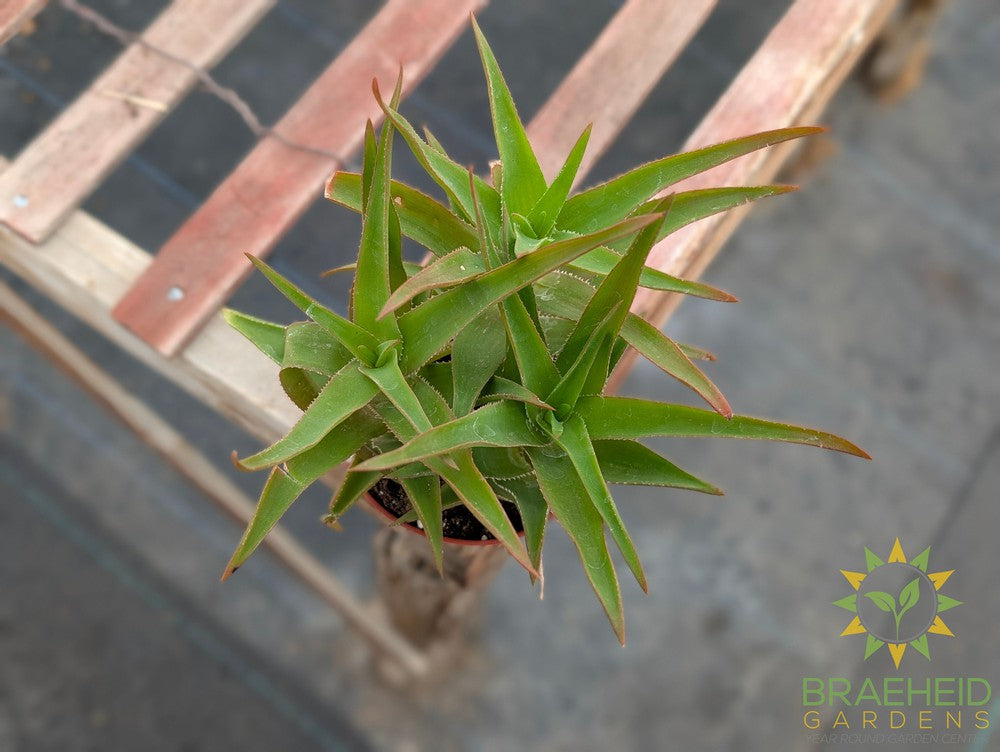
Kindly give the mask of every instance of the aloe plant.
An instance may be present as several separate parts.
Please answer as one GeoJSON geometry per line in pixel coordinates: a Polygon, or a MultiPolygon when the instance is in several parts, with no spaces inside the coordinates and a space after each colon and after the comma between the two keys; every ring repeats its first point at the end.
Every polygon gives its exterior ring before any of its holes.
{"type": "Polygon", "coordinates": [[[259,259],[250,260],[309,320],[283,326],[229,310],[226,319],[279,365],[281,384],[304,414],[285,437],[258,453],[235,461],[245,470],[270,470],[255,513],[224,575],[243,563],[304,489],[337,465],[350,460],[350,469],[332,500],[327,521],[334,522],[383,477],[404,487],[413,510],[401,520],[419,520],[439,569],[443,554],[442,510],[464,506],[533,578],[539,578],[546,524],[553,516],[575,543],[587,575],[619,639],[625,641],[620,586],[605,537],[608,533],[643,590],[647,584],[639,558],[608,485],[641,484],[722,493],[639,442],[649,436],[709,436],[796,442],[867,457],[856,445],[826,432],[733,414],[725,397],[693,361],[707,353],[676,342],[628,310],[639,286],[730,302],[734,297],[707,285],[670,276],[644,264],[655,242],[686,224],[743,203],[790,190],[787,186],[726,187],[661,195],[674,183],[754,150],[816,132],[817,128],[791,128],[753,135],[652,162],[570,197],[590,133],[585,130],[551,183],[544,177],[493,54],[477,25],[475,33],[487,81],[499,159],[488,182],[452,160],[429,132],[423,138],[399,112],[400,83],[388,103],[372,88],[386,119],[379,135],[367,124],[362,173],[338,172],[328,186],[327,197],[362,214],[362,235],[356,264],[340,269],[355,274],[347,318],[307,295],[259,259]],[[690,387],[711,409],[606,395],[607,380],[627,347],[632,347],[666,373],[690,387]],[[444,193],[446,204],[391,179],[391,149],[397,132],[444,193]],[[428,263],[404,262],[401,249],[404,235],[429,251],[428,263]],[[523,525],[523,544],[500,499],[515,503],[523,525]]]}

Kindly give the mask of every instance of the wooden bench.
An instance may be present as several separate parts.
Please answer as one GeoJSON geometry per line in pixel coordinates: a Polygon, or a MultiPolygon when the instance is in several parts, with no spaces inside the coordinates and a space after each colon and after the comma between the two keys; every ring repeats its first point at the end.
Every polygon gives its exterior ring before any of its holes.
{"type": "MultiPolygon", "coordinates": [[[[137,358],[262,439],[270,442],[289,428],[299,414],[280,389],[274,365],[224,323],[217,310],[250,271],[244,252],[264,257],[322,191],[325,180],[361,144],[364,120],[381,116],[369,93],[373,75],[388,89],[401,63],[410,91],[465,28],[485,0],[389,0],[216,190],[154,255],[77,208],[101,182],[272,6],[274,0],[174,0],[118,58],[9,164],[0,163],[0,262],[137,358]],[[339,117],[324,117],[335,101],[339,117]]],[[[688,150],[755,131],[815,122],[841,82],[890,19],[897,0],[796,0],[684,144],[688,150]]],[[[550,176],[587,121],[595,124],[582,174],[593,165],[710,14],[715,0],[627,0],[528,126],[530,136],[550,176]]],[[[148,407],[136,401],[10,291],[0,285],[0,310],[58,363],[86,385],[140,435],[237,517],[247,518],[253,504],[148,407]]],[[[292,538],[280,530],[267,539],[272,551],[335,607],[375,646],[412,675],[427,670],[426,657],[363,607],[292,538]]],[[[697,278],[746,213],[742,208],[692,225],[660,242],[649,263],[672,274],[697,278]]],[[[755,153],[685,182],[683,188],[764,183],[772,179],[789,152],[787,145],[755,153]]],[[[644,317],[661,325],[680,301],[674,296],[642,290],[635,306],[644,317]]],[[[7,0],[0,11],[0,42],[43,4],[36,0],[7,0]]]]}

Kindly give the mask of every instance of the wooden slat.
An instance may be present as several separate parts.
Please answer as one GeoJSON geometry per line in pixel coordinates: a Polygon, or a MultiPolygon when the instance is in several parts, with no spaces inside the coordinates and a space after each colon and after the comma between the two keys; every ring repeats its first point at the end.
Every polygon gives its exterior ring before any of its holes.
{"type": "MultiPolygon", "coordinates": [[[[266,442],[270,442],[287,432],[301,414],[281,390],[276,365],[236,332],[217,314],[179,358],[166,360],[110,317],[111,307],[151,262],[149,254],[83,211],[76,210],[43,244],[36,245],[0,227],[0,261],[30,284],[131,355],[266,442]]],[[[5,166],[0,158],[0,172],[5,166]]]]}
{"type": "Polygon", "coordinates": [[[47,0],[1,0],[0,5],[0,45],[4,44],[11,38],[16,35],[25,23],[41,10],[47,0]]]}
{"type": "MultiPolygon", "coordinates": [[[[0,319],[5,319],[53,363],[82,386],[143,441],[226,513],[244,525],[253,517],[256,504],[225,475],[163,418],[127,390],[2,282],[0,282],[0,319]]],[[[392,628],[385,618],[363,604],[315,557],[279,524],[270,531],[262,544],[295,576],[338,612],[353,629],[375,649],[391,659],[411,677],[420,677],[428,671],[428,659],[392,628]]]]}
{"type": "MultiPolygon", "coordinates": [[[[848,2],[830,2],[826,0],[797,0],[770,34],[684,145],[687,151],[757,131],[809,123],[818,117],[852,67],[885,23],[898,0],[852,0],[848,2]]],[[[673,275],[695,278],[706,268],[717,251],[746,215],[749,205],[687,226],[660,242],[650,253],[648,264],[673,275]]],[[[787,144],[748,155],[673,186],[670,190],[685,190],[724,185],[747,185],[771,181],[795,144],[787,144]]],[[[631,310],[660,326],[683,298],[641,288],[631,310]]],[[[617,386],[628,372],[634,353],[627,354],[611,383],[617,386]]]]}
{"type": "Polygon", "coordinates": [[[716,4],[716,0],[629,0],[618,12],[528,125],[529,138],[539,154],[539,160],[546,177],[553,177],[587,123],[593,123],[591,138],[578,175],[580,180],[612,143],[655,85],[701,26],[716,4]]]}
{"type": "Polygon", "coordinates": [[[381,113],[371,94],[371,80],[376,76],[384,91],[390,89],[402,64],[406,74],[405,87],[409,90],[423,77],[467,24],[470,13],[481,5],[483,0],[390,0],[275,127],[285,141],[266,137],[156,255],[154,263],[115,308],[114,316],[160,351],[173,356],[205,320],[214,313],[252,268],[243,254],[265,256],[284,232],[321,193],[323,183],[339,163],[329,154],[346,155],[361,145],[366,119],[378,120],[381,113]],[[290,148],[285,142],[304,144],[326,153],[290,148]]]}
{"type": "MultiPolygon", "coordinates": [[[[147,135],[198,80],[193,68],[152,51],[137,42],[129,46],[85,91],[24,149],[10,168],[0,178],[0,221],[35,243],[45,239],[147,135]]],[[[174,0],[143,33],[143,41],[204,70],[214,64],[242,38],[275,2],[271,0],[174,0]]]]}

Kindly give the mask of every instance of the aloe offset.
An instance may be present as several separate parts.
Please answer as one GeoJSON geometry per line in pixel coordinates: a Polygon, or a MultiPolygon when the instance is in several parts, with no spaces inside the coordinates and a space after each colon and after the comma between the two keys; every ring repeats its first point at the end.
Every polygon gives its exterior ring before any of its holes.
{"type": "Polygon", "coordinates": [[[373,91],[387,118],[379,136],[367,125],[362,174],[338,172],[328,186],[327,197],[362,214],[362,236],[354,273],[349,317],[344,318],[310,297],[257,258],[250,260],[310,321],[282,326],[229,310],[226,319],[279,365],[282,386],[304,414],[288,435],[266,449],[236,462],[245,470],[270,469],[257,510],[227,568],[226,577],[245,561],[303,490],[335,466],[350,460],[350,469],[330,505],[328,521],[333,522],[384,477],[398,482],[410,498],[412,518],[419,521],[440,570],[443,553],[442,511],[463,505],[535,580],[540,574],[545,528],[551,514],[574,541],[592,585],[619,639],[624,642],[624,619],[619,584],[606,541],[608,532],[642,589],[647,589],[641,562],[608,488],[609,484],[641,484],[722,493],[638,442],[648,436],[715,436],[803,443],[866,457],[856,445],[826,432],[733,414],[724,396],[692,360],[708,354],[674,341],[629,311],[639,286],[732,302],[730,294],[647,267],[645,259],[657,241],[684,225],[744,203],[790,190],[787,186],[725,187],[657,196],[678,181],[754,150],[816,132],[816,128],[789,128],[754,135],[651,162],[610,181],[569,196],[590,135],[586,129],[551,183],[544,178],[493,54],[474,23],[488,87],[499,159],[488,182],[450,159],[432,135],[422,138],[399,112],[400,83],[388,103],[373,91]],[[604,394],[610,374],[629,346],[702,397],[712,410],[604,394]],[[447,205],[391,179],[391,148],[397,132],[445,194],[447,205]],[[406,235],[432,254],[424,266],[404,262],[400,248],[406,235]],[[523,543],[499,499],[516,504],[525,534],[523,543]]]}

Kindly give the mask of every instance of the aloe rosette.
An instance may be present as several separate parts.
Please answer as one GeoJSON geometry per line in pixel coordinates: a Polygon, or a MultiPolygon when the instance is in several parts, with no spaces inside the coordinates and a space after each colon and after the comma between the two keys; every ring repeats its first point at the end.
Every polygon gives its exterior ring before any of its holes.
{"type": "Polygon", "coordinates": [[[795,442],[866,456],[856,445],[826,432],[733,414],[724,396],[694,362],[708,353],[674,341],[628,310],[639,286],[730,302],[734,297],[707,285],[670,276],[644,264],[655,242],[686,224],[750,201],[791,190],[786,186],[726,187],[661,195],[678,181],[760,148],[813,133],[815,127],[776,130],[657,160],[595,187],[570,195],[590,134],[585,130],[550,183],[543,175],[494,56],[479,29],[474,27],[487,82],[499,158],[488,182],[452,160],[429,132],[423,138],[399,112],[400,83],[387,104],[373,87],[386,119],[378,139],[368,123],[362,173],[337,172],[328,186],[327,197],[362,214],[362,235],[356,264],[348,318],[335,313],[256,258],[250,261],[310,320],[283,326],[229,310],[226,319],[280,366],[280,382],[304,414],[282,440],[236,463],[245,470],[271,470],[255,513],[227,569],[234,572],[306,487],[346,460],[351,466],[331,503],[328,520],[334,521],[384,476],[401,484],[420,523],[440,569],[443,554],[442,509],[462,504],[534,579],[539,576],[546,523],[553,516],[576,545],[587,575],[619,639],[625,640],[620,586],[605,537],[607,531],[643,590],[647,585],[638,554],[609,491],[609,484],[640,484],[722,493],[639,442],[651,436],[710,436],[795,442]],[[606,395],[607,380],[628,346],[693,389],[711,409],[606,395]],[[397,132],[446,196],[445,204],[391,178],[391,148],[397,132]],[[401,255],[404,235],[430,252],[427,264],[410,264],[401,255]],[[516,504],[524,530],[523,544],[499,499],[516,504]]]}

